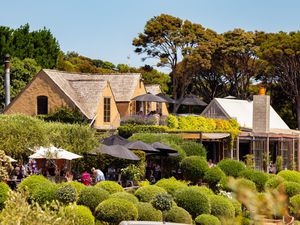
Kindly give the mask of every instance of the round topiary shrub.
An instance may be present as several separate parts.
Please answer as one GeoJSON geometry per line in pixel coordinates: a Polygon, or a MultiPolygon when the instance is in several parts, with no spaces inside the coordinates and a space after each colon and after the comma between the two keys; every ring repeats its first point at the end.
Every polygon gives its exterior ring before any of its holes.
{"type": "Polygon", "coordinates": [[[77,204],[86,206],[93,212],[94,212],[96,207],[103,201],[109,198],[109,194],[106,190],[93,186],[91,187],[87,187],[80,191],[79,196],[77,202],[77,204]]]}
{"type": "Polygon", "coordinates": [[[167,193],[166,190],[160,187],[153,185],[149,185],[140,188],[135,191],[135,196],[142,202],[150,202],[157,194],[162,193],[167,193]]]}
{"type": "Polygon", "coordinates": [[[155,185],[165,189],[167,192],[173,196],[174,196],[175,192],[180,189],[182,188],[186,188],[187,187],[187,183],[183,181],[177,180],[173,177],[169,178],[165,178],[158,181],[155,185]]]}
{"type": "Polygon", "coordinates": [[[87,225],[94,225],[95,223],[95,219],[92,213],[88,207],[80,205],[70,205],[66,207],[65,206],[65,210],[66,216],[72,218],[74,224],[87,225]]]}
{"type": "Polygon", "coordinates": [[[62,203],[66,204],[71,203],[76,201],[76,192],[75,188],[74,188],[70,185],[66,185],[58,188],[56,192],[56,199],[62,203]]]}
{"type": "Polygon", "coordinates": [[[250,180],[243,178],[239,178],[237,179],[236,180],[236,185],[237,191],[245,191],[243,190],[247,189],[254,192],[256,191],[256,186],[254,182],[250,180]]]}
{"type": "Polygon", "coordinates": [[[175,201],[178,206],[183,208],[189,212],[192,216],[194,218],[199,215],[205,213],[209,214],[210,212],[210,206],[208,198],[204,193],[199,190],[191,188],[184,188],[175,192],[175,201]]]}
{"type": "Polygon", "coordinates": [[[151,203],[143,202],[139,202],[136,204],[138,211],[138,221],[162,221],[162,213],[161,211],[154,208],[151,203]]]}
{"type": "Polygon", "coordinates": [[[18,186],[18,190],[21,191],[28,191],[29,195],[30,195],[35,188],[43,183],[50,184],[48,185],[52,184],[52,182],[48,180],[48,179],[41,175],[31,175],[23,180],[18,186]]]}
{"type": "Polygon", "coordinates": [[[62,186],[69,185],[73,187],[74,188],[75,188],[77,196],[79,195],[80,191],[84,189],[85,188],[87,187],[82,183],[76,181],[72,181],[70,182],[65,182],[61,184],[62,186]]]}
{"type": "Polygon", "coordinates": [[[9,187],[6,183],[2,182],[0,182],[0,210],[2,210],[4,208],[5,204],[4,204],[7,199],[9,195],[10,188],[9,187]]]}
{"type": "Polygon", "coordinates": [[[49,184],[45,183],[42,183],[34,188],[31,194],[30,199],[40,204],[41,205],[46,204],[48,201],[49,203],[56,199],[56,191],[57,191],[59,187],[58,185],[53,183],[49,184]]]}
{"type": "Polygon", "coordinates": [[[167,193],[160,193],[155,196],[154,197],[151,202],[152,206],[156,209],[160,210],[164,213],[166,211],[170,210],[172,206],[172,196],[167,193]]]}
{"type": "Polygon", "coordinates": [[[177,206],[173,206],[167,213],[166,217],[166,221],[168,222],[181,223],[188,224],[192,224],[192,218],[190,214],[184,209],[180,207],[177,206]]]}
{"type": "Polygon", "coordinates": [[[211,207],[211,214],[217,217],[221,220],[222,219],[230,219],[234,218],[235,214],[235,209],[231,202],[228,198],[221,196],[215,195],[213,196],[209,196],[209,200],[211,207]]]}
{"type": "Polygon", "coordinates": [[[280,171],[277,175],[282,177],[283,178],[287,181],[293,182],[300,183],[300,173],[297,171],[285,170],[281,170],[283,171],[280,171]]]}
{"type": "Polygon", "coordinates": [[[187,157],[188,156],[200,156],[206,158],[206,151],[205,147],[201,144],[191,141],[185,141],[179,145],[185,152],[187,157]]]}
{"type": "Polygon", "coordinates": [[[198,216],[197,216],[195,220],[196,224],[197,225],[221,225],[221,224],[220,220],[216,217],[212,215],[207,214],[203,214],[198,216]]]}
{"type": "Polygon", "coordinates": [[[107,191],[111,194],[118,192],[121,192],[125,190],[120,185],[113,181],[102,181],[98,183],[97,182],[96,187],[97,187],[101,188],[107,191]]]}
{"type": "Polygon", "coordinates": [[[206,159],[202,157],[198,156],[191,156],[184,158],[181,162],[181,167],[184,178],[195,183],[196,183],[200,180],[203,179],[205,173],[209,168],[206,159]]]}
{"type": "Polygon", "coordinates": [[[297,194],[290,198],[290,211],[294,217],[295,216],[298,220],[300,217],[300,194],[297,194]]]}
{"type": "Polygon", "coordinates": [[[138,202],[138,198],[132,194],[125,192],[119,192],[115,193],[109,196],[109,198],[122,199],[126,200],[135,204],[139,203],[138,202]]]}
{"type": "Polygon", "coordinates": [[[220,180],[226,176],[224,172],[217,166],[215,166],[207,170],[204,177],[204,181],[208,183],[209,187],[215,190],[216,190],[216,186],[220,181],[220,180]]]}
{"type": "Polygon", "coordinates": [[[265,189],[276,189],[278,186],[279,185],[283,182],[285,181],[283,177],[279,176],[275,175],[277,176],[272,177],[266,181],[265,185],[265,189]]]}
{"type": "Polygon", "coordinates": [[[190,189],[194,190],[199,191],[206,195],[214,195],[214,192],[212,190],[205,186],[189,186],[189,190],[190,189]]]}
{"type": "Polygon", "coordinates": [[[254,182],[256,185],[257,190],[261,192],[262,190],[263,192],[265,184],[268,179],[268,177],[266,173],[259,171],[251,169],[245,169],[247,170],[243,170],[239,175],[241,177],[243,177],[254,182]]]}
{"type": "Polygon", "coordinates": [[[227,176],[238,177],[239,173],[244,170],[246,169],[246,168],[245,164],[239,161],[235,160],[227,159],[223,159],[225,160],[222,160],[217,164],[227,176]]]}
{"type": "Polygon", "coordinates": [[[286,195],[290,198],[294,196],[295,195],[300,194],[300,184],[295,182],[284,181],[284,182],[280,184],[277,188],[278,190],[283,191],[284,191],[286,195]]]}
{"type": "Polygon", "coordinates": [[[231,202],[235,210],[235,216],[238,216],[242,214],[242,206],[240,202],[235,199],[229,199],[231,202]]]}
{"type": "Polygon", "coordinates": [[[120,199],[116,199],[112,198],[106,200],[102,202],[96,207],[95,211],[95,215],[98,220],[107,222],[112,223],[118,224],[122,221],[135,220],[137,220],[138,216],[138,210],[136,206],[132,203],[126,200],[120,199]]]}

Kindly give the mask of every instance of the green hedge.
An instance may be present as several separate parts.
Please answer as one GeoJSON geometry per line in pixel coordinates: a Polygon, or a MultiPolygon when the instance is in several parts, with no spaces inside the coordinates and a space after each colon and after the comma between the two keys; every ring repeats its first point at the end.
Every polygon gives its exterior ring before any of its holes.
{"type": "Polygon", "coordinates": [[[165,189],[167,192],[173,196],[174,196],[175,192],[180,189],[183,188],[187,187],[187,183],[183,181],[177,180],[173,177],[169,178],[164,178],[158,181],[155,185],[165,189]]]}
{"type": "Polygon", "coordinates": [[[145,202],[139,202],[136,204],[138,211],[138,220],[141,221],[162,221],[162,213],[161,211],[154,208],[151,203],[145,202]]]}
{"type": "Polygon", "coordinates": [[[238,175],[241,177],[243,177],[252,181],[255,183],[258,191],[264,191],[264,186],[268,179],[268,175],[266,173],[256,170],[251,169],[247,169],[243,171],[238,175]]]}
{"type": "Polygon", "coordinates": [[[76,204],[88,206],[87,207],[93,212],[94,212],[95,208],[103,201],[109,198],[109,194],[110,193],[105,190],[94,186],[91,187],[87,187],[80,191],[79,196],[76,204]]]}
{"type": "Polygon", "coordinates": [[[220,220],[216,217],[212,215],[207,214],[203,214],[198,216],[195,218],[196,225],[221,225],[221,224],[220,220]]]}
{"type": "Polygon", "coordinates": [[[209,188],[205,186],[189,186],[189,189],[198,191],[206,195],[206,196],[210,195],[214,195],[214,192],[209,188]]]}
{"type": "Polygon", "coordinates": [[[290,198],[289,203],[290,201],[290,211],[292,214],[293,215],[298,219],[300,219],[300,194],[297,194],[290,198]]]}
{"type": "Polygon", "coordinates": [[[76,201],[76,189],[70,185],[60,186],[56,191],[56,199],[60,202],[66,204],[68,204],[76,201]]]}
{"type": "Polygon", "coordinates": [[[3,209],[5,205],[4,204],[7,199],[8,199],[9,193],[10,188],[9,187],[6,183],[2,182],[0,182],[0,210],[2,210],[3,209]]]}
{"type": "Polygon", "coordinates": [[[227,176],[238,177],[239,173],[240,173],[247,168],[246,167],[245,164],[239,161],[235,160],[227,159],[223,159],[225,160],[222,160],[217,164],[223,171],[227,176]]]}
{"type": "Polygon", "coordinates": [[[65,210],[66,216],[75,218],[73,220],[75,224],[86,225],[94,225],[95,223],[95,219],[92,213],[88,207],[80,205],[70,205],[65,208],[65,210]]]}
{"type": "Polygon", "coordinates": [[[191,181],[195,183],[199,181],[200,180],[202,180],[206,172],[209,168],[207,162],[205,158],[198,156],[192,156],[184,158],[181,162],[181,167],[184,178],[191,181]]]}
{"type": "Polygon", "coordinates": [[[277,175],[282,177],[283,178],[287,181],[295,182],[300,184],[300,172],[296,171],[286,170],[282,170],[284,171],[280,171],[277,175]]]}
{"type": "Polygon", "coordinates": [[[278,186],[279,185],[283,182],[285,181],[283,177],[277,175],[273,177],[272,177],[266,181],[265,185],[265,189],[276,189],[278,186]]]}
{"type": "Polygon", "coordinates": [[[277,188],[279,190],[283,190],[287,196],[291,198],[292,197],[295,195],[300,194],[300,184],[295,182],[285,181],[284,182],[280,184],[277,188]]]}
{"type": "Polygon", "coordinates": [[[221,220],[224,219],[229,220],[235,217],[235,209],[231,202],[228,198],[221,196],[215,195],[211,195],[210,197],[209,195],[209,200],[211,207],[211,214],[217,217],[221,220]]]}
{"type": "Polygon", "coordinates": [[[216,186],[220,181],[220,180],[226,176],[224,172],[217,166],[215,166],[213,167],[208,169],[205,174],[204,179],[204,181],[208,183],[209,187],[215,190],[216,190],[217,187],[216,186]]]}
{"type": "Polygon", "coordinates": [[[163,193],[167,193],[166,190],[160,187],[153,185],[149,185],[140,188],[135,191],[135,196],[142,202],[149,202],[158,194],[163,193]]]}
{"type": "Polygon", "coordinates": [[[59,187],[57,184],[53,183],[50,184],[46,183],[42,183],[38,185],[37,186],[35,189],[34,188],[31,194],[31,200],[32,200],[42,205],[48,202],[50,203],[51,202],[56,199],[56,191],[57,191],[59,187]]]}
{"type": "Polygon", "coordinates": [[[76,191],[76,196],[78,197],[79,194],[81,190],[85,189],[86,187],[84,184],[76,181],[72,181],[70,182],[66,182],[59,184],[62,186],[69,185],[73,187],[76,191]]]}
{"type": "Polygon", "coordinates": [[[132,194],[125,192],[117,192],[109,196],[109,198],[122,199],[126,200],[135,204],[139,203],[138,202],[138,198],[132,194]]]}
{"type": "Polygon", "coordinates": [[[166,217],[166,221],[168,222],[181,223],[188,224],[192,224],[192,218],[189,212],[182,208],[177,206],[173,206],[167,213],[166,217]]]}
{"type": "Polygon", "coordinates": [[[38,187],[39,185],[46,184],[51,185],[52,183],[52,182],[48,180],[48,179],[41,175],[32,175],[22,180],[22,181],[18,186],[18,190],[23,191],[28,191],[29,195],[31,195],[33,193],[34,189],[38,187]]]}
{"type": "Polygon", "coordinates": [[[121,192],[125,190],[117,183],[113,181],[101,181],[96,184],[96,187],[101,188],[107,191],[111,194],[118,192],[121,192]]]}
{"type": "Polygon", "coordinates": [[[201,144],[197,143],[193,141],[186,141],[179,145],[185,152],[187,157],[188,156],[201,156],[205,158],[207,153],[205,147],[201,144]]]}

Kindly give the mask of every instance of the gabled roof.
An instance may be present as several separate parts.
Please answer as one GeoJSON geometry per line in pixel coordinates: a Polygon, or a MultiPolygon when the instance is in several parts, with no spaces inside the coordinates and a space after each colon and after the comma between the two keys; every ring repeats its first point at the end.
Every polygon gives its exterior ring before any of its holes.
{"type": "MultiPolygon", "coordinates": [[[[223,98],[216,98],[212,100],[212,101],[206,108],[202,113],[203,116],[207,110],[215,103],[220,107],[224,114],[228,119],[232,118],[237,120],[237,121],[241,127],[246,128],[252,129],[253,115],[253,101],[223,98]]],[[[270,108],[270,129],[290,129],[287,125],[276,112],[272,107],[271,105],[270,108]]]]}
{"type": "Polygon", "coordinates": [[[84,80],[88,81],[97,80],[101,79],[102,80],[108,81],[114,95],[116,103],[117,102],[129,102],[133,97],[134,92],[136,88],[139,83],[141,76],[140,74],[111,74],[107,75],[93,74],[76,73],[72,73],[61,71],[45,69],[43,71],[51,77],[55,77],[58,82],[62,82],[62,79],[69,80],[84,80]]]}
{"type": "Polygon", "coordinates": [[[156,95],[162,93],[161,89],[159,84],[147,84],[149,85],[145,85],[145,88],[147,93],[152,93],[150,94],[156,95]]]}

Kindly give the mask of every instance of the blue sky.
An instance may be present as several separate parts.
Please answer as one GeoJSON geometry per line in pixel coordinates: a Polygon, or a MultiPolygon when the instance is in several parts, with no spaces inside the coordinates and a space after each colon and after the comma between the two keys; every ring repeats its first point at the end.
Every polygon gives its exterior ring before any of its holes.
{"type": "MultiPolygon", "coordinates": [[[[91,58],[95,58],[110,61],[116,64],[121,63],[130,63],[131,66],[140,66],[146,64],[141,61],[141,56],[136,55],[133,51],[132,39],[142,32],[146,21],[154,16],[164,13],[179,17],[183,19],[187,19],[195,23],[199,23],[220,33],[226,31],[231,30],[238,27],[247,30],[261,30],[269,32],[286,31],[292,31],[299,30],[300,24],[300,1],[296,0],[183,0],[89,0],[82,1],[78,0],[58,0],[44,1],[38,0],[14,1],[0,0],[1,9],[0,14],[0,25],[15,28],[26,23],[30,23],[31,29],[39,29],[45,26],[51,30],[51,31],[58,40],[63,51],[74,51],[91,58]]],[[[145,62],[154,66],[153,61],[145,62]]]]}

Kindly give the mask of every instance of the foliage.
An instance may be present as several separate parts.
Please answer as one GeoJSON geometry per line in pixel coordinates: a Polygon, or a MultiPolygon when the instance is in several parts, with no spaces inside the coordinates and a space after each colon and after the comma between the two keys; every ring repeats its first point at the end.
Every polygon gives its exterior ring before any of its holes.
{"type": "Polygon", "coordinates": [[[250,180],[243,178],[238,178],[237,180],[236,178],[236,183],[237,187],[241,190],[250,190],[254,192],[256,191],[256,186],[254,182],[250,180]]]}
{"type": "Polygon", "coordinates": [[[214,195],[214,192],[212,190],[205,186],[189,186],[190,191],[191,190],[195,190],[200,192],[206,195],[206,196],[213,195],[214,195]]]}
{"type": "Polygon", "coordinates": [[[107,191],[111,194],[118,192],[120,192],[124,191],[122,187],[120,185],[113,181],[102,181],[98,183],[97,182],[96,187],[101,188],[107,191]]]}
{"type": "Polygon", "coordinates": [[[196,225],[221,225],[221,224],[220,220],[216,217],[212,215],[206,214],[202,214],[200,215],[195,218],[196,225]]]}
{"type": "Polygon", "coordinates": [[[55,200],[56,200],[56,192],[58,189],[59,188],[57,184],[53,183],[42,183],[38,185],[37,185],[35,189],[33,190],[31,194],[30,199],[36,202],[40,205],[43,205],[47,203],[47,202],[50,203],[55,200]]]}
{"type": "Polygon", "coordinates": [[[148,202],[152,201],[152,200],[157,194],[166,193],[166,192],[163,188],[153,185],[148,185],[150,186],[145,186],[138,189],[134,193],[137,198],[142,202],[148,202]]]}
{"type": "Polygon", "coordinates": [[[132,203],[126,200],[122,199],[116,199],[112,198],[104,201],[100,203],[97,207],[95,211],[95,215],[98,220],[108,222],[112,224],[118,224],[122,221],[137,220],[138,216],[138,210],[136,206],[132,203]]]}
{"type": "Polygon", "coordinates": [[[57,189],[56,194],[56,199],[60,202],[66,204],[68,204],[76,201],[76,189],[70,185],[64,185],[66,186],[61,186],[61,187],[57,189]]]}
{"type": "Polygon", "coordinates": [[[82,183],[75,181],[69,181],[71,182],[66,182],[59,184],[62,185],[69,185],[73,187],[76,191],[76,196],[79,196],[79,194],[81,191],[82,190],[86,188],[86,186],[82,183]]]}
{"type": "Polygon", "coordinates": [[[76,110],[73,110],[67,107],[62,107],[55,110],[55,111],[50,113],[46,115],[39,115],[39,119],[40,118],[48,122],[57,122],[75,124],[73,123],[83,124],[87,124],[87,122],[86,120],[80,111],[76,110]]]}
{"type": "Polygon", "coordinates": [[[166,217],[166,221],[169,222],[179,223],[188,224],[192,224],[192,218],[190,214],[184,209],[180,207],[176,206],[173,206],[167,213],[166,217]]]}
{"type": "Polygon", "coordinates": [[[265,185],[265,189],[275,189],[279,186],[278,185],[285,181],[284,178],[281,177],[281,176],[275,175],[277,176],[272,177],[266,181],[265,185]]]}
{"type": "Polygon", "coordinates": [[[0,166],[0,181],[6,181],[9,177],[8,170],[14,169],[13,168],[11,164],[10,159],[6,156],[4,151],[0,150],[0,157],[1,161],[0,166]]]}
{"type": "Polygon", "coordinates": [[[220,220],[234,218],[235,216],[235,209],[231,202],[228,198],[221,196],[215,195],[211,195],[210,197],[209,195],[209,200],[211,207],[211,214],[219,218],[220,220]]]}
{"type": "Polygon", "coordinates": [[[202,157],[198,156],[192,156],[184,158],[181,162],[181,167],[184,178],[191,181],[195,183],[203,179],[205,173],[209,168],[206,159],[202,157]]]}
{"type": "Polygon", "coordinates": [[[276,156],[275,168],[276,168],[277,173],[278,173],[283,170],[283,160],[282,156],[276,156]]]}
{"type": "Polygon", "coordinates": [[[206,213],[210,213],[210,206],[209,201],[206,195],[202,192],[198,190],[194,189],[187,187],[189,188],[184,188],[177,191],[176,190],[175,197],[175,201],[178,206],[183,208],[189,212],[192,216],[194,218],[201,214],[206,213]]]}
{"type": "Polygon", "coordinates": [[[289,207],[292,214],[293,215],[295,215],[297,219],[300,219],[300,194],[297,194],[290,198],[289,203],[290,201],[290,207],[289,207]]]}
{"type": "Polygon", "coordinates": [[[288,197],[293,197],[295,195],[300,194],[300,184],[295,182],[287,181],[285,181],[281,183],[277,188],[279,190],[283,190],[288,197]]]}
{"type": "Polygon", "coordinates": [[[139,202],[136,204],[138,211],[138,221],[161,221],[162,219],[162,213],[161,211],[154,208],[151,203],[145,202],[139,202]]]}
{"type": "Polygon", "coordinates": [[[170,114],[167,119],[167,126],[172,129],[176,129],[180,126],[179,125],[177,117],[171,114],[170,114]]]}
{"type": "Polygon", "coordinates": [[[141,125],[131,124],[127,124],[119,127],[118,126],[118,131],[119,135],[125,138],[129,138],[131,136],[136,133],[166,133],[168,127],[156,125],[141,125]]]}
{"type": "Polygon", "coordinates": [[[246,168],[245,164],[236,160],[226,159],[222,159],[218,164],[218,166],[222,169],[224,173],[228,176],[238,177],[239,173],[246,169],[246,168]]]}
{"type": "Polygon", "coordinates": [[[235,199],[229,199],[231,202],[235,210],[235,216],[238,216],[242,214],[242,206],[240,202],[235,199]]]}
{"type": "Polygon", "coordinates": [[[142,167],[138,165],[132,164],[131,164],[126,167],[121,169],[121,173],[129,180],[136,181],[138,181],[142,179],[144,175],[145,168],[143,165],[142,167]]]}
{"type": "Polygon", "coordinates": [[[21,191],[29,191],[27,192],[31,195],[35,190],[37,188],[41,185],[51,185],[52,183],[47,179],[44,176],[40,175],[32,175],[22,180],[22,181],[18,186],[18,190],[21,191]]]}
{"type": "Polygon", "coordinates": [[[277,175],[283,178],[285,179],[283,180],[299,183],[300,185],[300,173],[298,171],[284,170],[282,171],[280,171],[277,175]]]}
{"type": "Polygon", "coordinates": [[[204,181],[208,183],[209,187],[212,189],[216,189],[216,185],[220,182],[221,179],[225,177],[225,173],[217,166],[214,166],[214,167],[208,169],[205,174],[204,179],[204,181]]]}
{"type": "Polygon", "coordinates": [[[157,209],[163,211],[167,211],[171,209],[172,205],[172,196],[167,193],[160,193],[155,196],[154,197],[151,202],[152,206],[157,209]]]}
{"type": "Polygon", "coordinates": [[[109,192],[108,192],[105,190],[94,186],[92,187],[87,187],[81,190],[78,197],[77,204],[87,206],[93,213],[95,209],[102,201],[103,201],[107,199],[109,196],[109,192]]]}
{"type": "Polygon", "coordinates": [[[254,156],[253,154],[248,154],[244,156],[245,160],[246,167],[251,169],[255,169],[255,165],[254,156]]]}
{"type": "Polygon", "coordinates": [[[181,144],[180,145],[180,146],[185,152],[187,156],[200,156],[206,158],[206,151],[205,147],[201,144],[197,143],[193,141],[186,141],[181,144]]]}
{"type": "Polygon", "coordinates": [[[263,191],[264,189],[265,183],[267,182],[268,178],[267,174],[266,174],[263,172],[257,170],[249,169],[245,169],[247,170],[243,170],[239,175],[241,177],[243,177],[254,182],[258,191],[263,191]]]}
{"type": "Polygon", "coordinates": [[[10,188],[9,187],[6,183],[2,182],[0,182],[0,210],[2,210],[3,209],[5,205],[5,201],[8,199],[9,195],[10,188]]]}
{"type": "Polygon", "coordinates": [[[122,199],[126,200],[135,204],[139,203],[138,202],[137,196],[136,198],[133,194],[132,194],[125,192],[117,192],[115,193],[110,195],[109,198],[122,199]]]}
{"type": "Polygon", "coordinates": [[[183,181],[177,180],[173,177],[169,178],[164,178],[158,181],[155,185],[165,189],[167,192],[173,196],[175,196],[174,195],[176,191],[181,189],[187,187],[187,183],[183,181]]]}
{"type": "Polygon", "coordinates": [[[88,207],[80,205],[70,205],[66,207],[65,210],[66,215],[71,217],[74,216],[74,224],[87,225],[94,225],[95,223],[95,219],[92,213],[88,207]]]}

